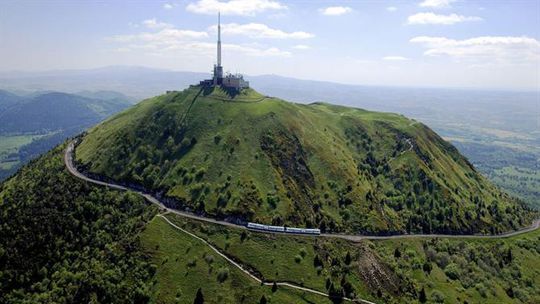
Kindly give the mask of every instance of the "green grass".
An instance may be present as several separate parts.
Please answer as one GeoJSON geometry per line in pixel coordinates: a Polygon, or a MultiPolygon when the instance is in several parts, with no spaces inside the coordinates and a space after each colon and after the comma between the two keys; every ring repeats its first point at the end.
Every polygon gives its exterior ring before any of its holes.
{"type": "Polygon", "coordinates": [[[197,290],[201,287],[206,303],[258,303],[263,295],[267,298],[268,303],[331,303],[325,297],[314,295],[280,286],[276,292],[272,292],[270,286],[261,286],[218,255],[203,243],[174,228],[161,218],[155,217],[147,226],[141,237],[141,241],[147,252],[151,254],[153,263],[157,266],[152,303],[193,303],[197,290]],[[218,279],[218,272],[228,269],[228,276],[222,283],[218,279]]]}
{"type": "Polygon", "coordinates": [[[92,171],[115,179],[139,184],[151,189],[160,189],[192,209],[203,211],[210,216],[228,215],[258,222],[320,228],[329,231],[365,232],[370,233],[393,232],[493,233],[525,226],[533,216],[512,198],[503,193],[478,173],[457,150],[424,125],[395,114],[374,112],[322,103],[304,105],[291,103],[275,98],[266,98],[251,89],[231,98],[221,89],[202,91],[199,86],[184,91],[171,93],[146,100],[91,129],[77,149],[77,159],[92,171]]]}
{"type": "Polygon", "coordinates": [[[196,222],[188,222],[182,218],[171,214],[166,216],[174,222],[180,225],[184,225],[189,224],[190,231],[194,231],[208,239],[214,244],[225,251],[229,254],[243,261],[248,265],[252,265],[263,275],[266,280],[272,281],[276,280],[280,281],[284,281],[293,279],[296,283],[322,291],[325,290],[325,278],[324,274],[317,274],[317,270],[313,265],[315,254],[311,237],[302,238],[287,236],[277,236],[269,234],[249,233],[249,237],[242,241],[242,232],[245,230],[223,228],[215,225],[200,225],[196,222]],[[300,262],[294,261],[297,254],[302,257],[300,262]]]}
{"type": "Polygon", "coordinates": [[[328,277],[339,286],[343,274],[353,286],[355,291],[360,297],[382,302],[418,303],[414,295],[424,286],[430,302],[434,302],[434,294],[443,294],[447,303],[536,303],[540,298],[540,248],[540,230],[505,239],[420,239],[365,241],[354,243],[333,239],[276,235],[248,232],[242,237],[243,230],[189,220],[169,213],[167,217],[178,225],[202,237],[243,264],[249,266],[268,280],[286,280],[322,291],[326,290],[325,282],[328,277]],[[451,278],[445,273],[444,263],[455,263],[459,265],[457,279],[451,278]],[[322,257],[323,262],[319,274],[313,262],[315,254],[322,257]],[[508,248],[512,251],[512,260],[499,265],[508,248]],[[352,258],[351,264],[346,266],[344,257],[348,251],[352,258]],[[431,273],[425,272],[422,267],[428,261],[432,267],[431,273]],[[302,252],[306,255],[298,264],[294,258],[302,252]],[[382,297],[377,296],[377,283],[381,285],[382,297]],[[515,296],[508,296],[507,291],[511,285],[515,296]],[[365,275],[382,271],[383,275],[365,275]],[[400,253],[399,257],[394,256],[397,247],[400,253]],[[397,286],[394,293],[390,292],[393,286],[397,286]]]}
{"type": "MultiPolygon", "coordinates": [[[[173,214],[168,214],[167,217],[176,224],[188,230],[205,239],[224,252],[261,275],[266,281],[287,281],[324,292],[329,292],[325,281],[330,280],[339,286],[344,275],[348,282],[355,284],[356,293],[365,299],[374,299],[372,293],[377,292],[369,288],[362,280],[359,272],[354,271],[354,263],[350,265],[342,265],[347,251],[353,253],[359,249],[345,241],[337,240],[330,241],[320,238],[279,235],[251,232],[244,230],[199,222],[186,219],[173,214]],[[315,264],[315,256],[319,258],[321,265],[315,264]],[[330,262],[333,258],[336,262],[330,262]]],[[[347,293],[348,298],[355,296],[347,293]]]]}
{"type": "Polygon", "coordinates": [[[445,303],[462,303],[466,301],[470,303],[537,303],[540,299],[540,246],[540,231],[537,230],[526,234],[505,239],[453,239],[423,240],[415,239],[374,241],[376,250],[384,257],[386,262],[402,272],[405,277],[413,277],[417,285],[424,286],[430,291],[437,290],[443,293],[446,298],[445,303]],[[440,259],[444,256],[448,257],[448,263],[458,263],[458,279],[449,278],[445,273],[444,263],[440,259]],[[422,271],[422,264],[431,259],[427,257],[431,249],[435,254],[435,261],[430,261],[433,268],[430,274],[422,271]],[[501,257],[505,254],[507,249],[511,249],[513,258],[511,262],[503,262],[501,257]],[[394,254],[397,247],[403,256],[395,259],[394,254]],[[512,286],[514,297],[508,296],[507,291],[512,286]],[[479,284],[485,287],[485,293],[480,292],[479,284]]]}

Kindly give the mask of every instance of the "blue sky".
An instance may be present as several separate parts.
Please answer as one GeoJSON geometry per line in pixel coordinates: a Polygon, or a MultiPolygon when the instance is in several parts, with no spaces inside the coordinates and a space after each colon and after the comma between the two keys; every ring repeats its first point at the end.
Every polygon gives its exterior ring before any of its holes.
{"type": "Polygon", "coordinates": [[[473,87],[511,89],[540,89],[540,0],[476,1],[459,0],[373,1],[186,0],[180,1],[54,1],[0,0],[0,71],[94,68],[111,65],[136,65],[176,70],[209,72],[215,60],[216,11],[222,11],[223,37],[223,63],[225,70],[253,75],[270,74],[354,84],[405,86],[473,87]]]}

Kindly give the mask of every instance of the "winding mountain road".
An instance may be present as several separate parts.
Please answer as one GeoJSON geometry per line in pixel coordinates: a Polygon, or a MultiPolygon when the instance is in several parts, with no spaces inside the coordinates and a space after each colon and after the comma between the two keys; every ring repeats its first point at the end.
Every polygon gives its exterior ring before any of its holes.
{"type": "MultiPolygon", "coordinates": [[[[73,162],[73,154],[75,147],[75,142],[70,142],[65,151],[64,160],[66,167],[71,174],[78,178],[88,182],[124,191],[132,191],[142,196],[150,202],[157,205],[162,209],[170,213],[176,214],[184,217],[200,221],[241,229],[247,229],[245,225],[240,225],[229,222],[206,217],[187,212],[166,207],[159,199],[147,193],[112,183],[96,180],[86,176],[77,170],[73,162]]],[[[317,237],[340,238],[355,242],[363,240],[378,240],[393,239],[416,238],[465,238],[470,239],[474,238],[483,239],[490,239],[507,238],[529,232],[540,228],[540,219],[537,219],[528,227],[523,228],[519,230],[507,232],[500,234],[488,235],[476,234],[464,235],[442,234],[409,234],[382,236],[341,234],[331,233],[325,233],[318,235],[308,235],[300,234],[301,236],[310,237],[317,237]]],[[[257,231],[260,233],[272,233],[270,232],[257,231]]]]}
{"type": "MultiPolygon", "coordinates": [[[[171,213],[191,219],[241,229],[248,229],[245,226],[201,216],[190,213],[177,210],[166,207],[160,200],[149,194],[144,192],[108,182],[101,181],[90,178],[78,171],[73,162],[73,156],[76,142],[72,141],[68,145],[65,151],[64,158],[65,165],[68,171],[74,176],[82,180],[95,184],[123,191],[132,191],[143,197],[150,202],[158,206],[167,213],[171,213]]],[[[529,232],[540,228],[540,219],[533,221],[531,226],[519,230],[496,235],[459,235],[437,234],[415,234],[403,235],[381,236],[334,234],[324,233],[320,235],[300,235],[306,237],[317,237],[338,238],[356,242],[364,240],[406,239],[407,238],[446,238],[489,239],[506,238],[529,232]]],[[[173,227],[199,240],[208,246],[219,255],[254,280],[259,283],[269,286],[273,285],[273,282],[264,281],[253,274],[248,270],[227,256],[204,239],[176,225],[160,213],[158,217],[162,218],[173,227]]],[[[328,297],[328,294],[312,289],[286,282],[275,282],[279,286],[285,286],[319,295],[328,297]]],[[[344,300],[368,304],[376,304],[367,300],[357,298],[355,299],[343,298],[344,300]]],[[[271,233],[262,231],[259,233],[271,233]]]]}
{"type": "MultiPolygon", "coordinates": [[[[283,286],[307,292],[329,298],[329,294],[313,289],[287,282],[283,282],[277,281],[273,282],[265,281],[255,275],[241,265],[230,258],[225,254],[204,239],[176,225],[163,215],[167,213],[172,213],[192,219],[238,228],[247,229],[245,226],[238,225],[209,218],[203,217],[169,208],[168,208],[157,199],[151,195],[135,190],[129,189],[123,186],[96,180],[90,178],[84,175],[77,170],[73,163],[74,142],[70,142],[66,150],[64,156],[64,160],[66,167],[71,174],[78,178],[88,182],[123,191],[132,191],[142,196],[151,203],[158,205],[161,209],[165,210],[165,213],[156,215],[164,220],[170,225],[176,229],[200,241],[209,247],[217,254],[258,283],[267,286],[273,286],[274,282],[278,286],[283,286]]],[[[342,297],[343,300],[351,302],[369,304],[377,304],[370,301],[358,298],[353,299],[342,297]]]]}

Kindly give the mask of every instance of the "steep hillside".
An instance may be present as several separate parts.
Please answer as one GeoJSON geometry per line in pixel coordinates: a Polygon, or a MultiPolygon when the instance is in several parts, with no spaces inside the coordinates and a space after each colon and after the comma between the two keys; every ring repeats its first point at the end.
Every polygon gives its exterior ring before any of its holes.
{"type": "Polygon", "coordinates": [[[64,146],[60,146],[21,169],[15,176],[0,184],[0,303],[146,303],[151,296],[150,287],[145,283],[153,277],[154,270],[139,244],[137,236],[147,221],[157,212],[134,193],[121,193],[90,185],[71,176],[65,168],[63,161],[64,146]]]}
{"type": "Polygon", "coordinates": [[[176,230],[153,216],[158,212],[156,208],[134,193],[116,191],[84,182],[68,173],[63,162],[65,145],[61,145],[21,168],[14,176],[0,184],[0,303],[56,303],[61,304],[102,303],[192,303],[199,287],[206,303],[258,303],[267,298],[269,303],[331,303],[327,298],[288,288],[282,288],[273,293],[270,286],[261,286],[223,260],[202,243],[176,230]]]}
{"type": "Polygon", "coordinates": [[[233,97],[221,89],[212,90],[193,87],[181,92],[174,92],[144,101],[90,130],[77,149],[77,160],[90,172],[119,181],[139,185],[172,198],[171,204],[217,217],[229,217],[266,223],[319,227],[326,231],[343,231],[377,233],[434,232],[461,233],[493,233],[517,228],[530,220],[530,213],[519,203],[499,190],[482,177],[456,149],[424,125],[395,114],[373,112],[321,103],[302,105],[263,96],[251,89],[233,97]]]}
{"type": "MultiPolygon", "coordinates": [[[[416,238],[381,240],[363,240],[355,243],[329,238],[317,238],[259,233],[190,220],[168,213],[167,218],[178,226],[206,240],[243,265],[251,266],[255,273],[269,281],[290,281],[306,287],[328,292],[333,289],[335,293],[351,298],[362,298],[378,303],[540,303],[540,270],[537,266],[540,260],[540,230],[505,239],[474,239],[416,238]]],[[[194,278],[196,268],[207,266],[204,254],[193,251],[199,243],[186,238],[186,234],[176,230],[176,234],[169,232],[172,228],[166,224],[162,218],[155,218],[144,232],[142,240],[146,247],[156,248],[156,243],[161,245],[158,251],[162,262],[157,268],[158,283],[154,286],[163,297],[174,292],[170,287],[173,281],[183,291],[181,299],[186,303],[194,297],[195,289],[190,286],[197,279],[181,280],[186,273],[194,278]],[[180,242],[193,247],[188,256],[196,267],[188,267],[184,261],[187,257],[177,254],[178,250],[170,250],[171,245],[178,246],[180,242]]],[[[311,303],[323,303],[324,298],[320,297],[311,303]]],[[[210,288],[203,288],[208,294],[210,288]]],[[[276,303],[291,303],[282,301],[276,303]]]]}

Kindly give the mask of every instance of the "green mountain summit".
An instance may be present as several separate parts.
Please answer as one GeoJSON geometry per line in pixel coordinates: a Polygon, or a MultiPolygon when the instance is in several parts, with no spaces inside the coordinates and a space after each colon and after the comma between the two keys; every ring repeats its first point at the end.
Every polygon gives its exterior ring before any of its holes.
{"type": "Polygon", "coordinates": [[[281,225],[318,227],[325,231],[376,233],[495,233],[518,228],[529,221],[529,213],[521,203],[503,193],[478,173],[468,161],[451,145],[426,126],[397,114],[374,112],[323,103],[299,104],[261,95],[252,89],[237,91],[218,88],[193,86],[181,92],[172,92],[146,100],[91,129],[77,148],[77,160],[81,166],[92,173],[121,182],[138,185],[171,198],[171,203],[181,210],[185,208],[214,217],[281,225]]]}

